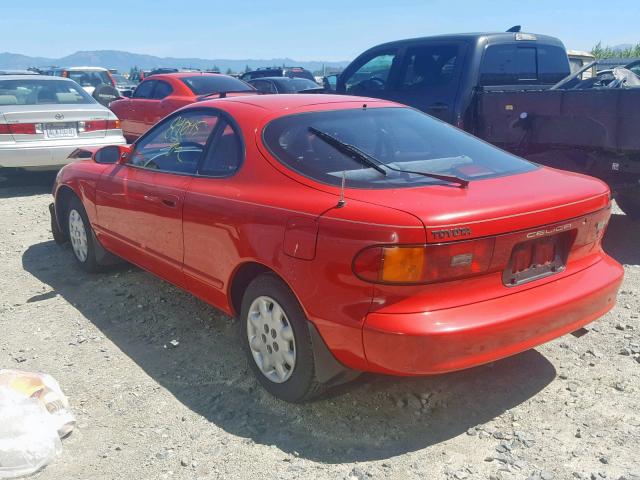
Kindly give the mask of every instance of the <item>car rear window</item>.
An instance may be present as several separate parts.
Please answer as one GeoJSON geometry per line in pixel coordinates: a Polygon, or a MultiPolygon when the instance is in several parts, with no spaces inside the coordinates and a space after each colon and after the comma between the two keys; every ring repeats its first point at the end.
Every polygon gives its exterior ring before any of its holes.
{"type": "Polygon", "coordinates": [[[221,75],[219,76],[193,75],[195,76],[183,77],[180,80],[196,95],[204,95],[212,93],[223,92],[248,91],[255,90],[250,86],[241,80],[228,76],[221,75]]]}
{"type": "Polygon", "coordinates": [[[52,104],[93,104],[97,102],[74,82],[65,80],[42,80],[32,79],[4,80],[0,79],[0,105],[29,105],[52,104]]]}
{"type": "Polygon", "coordinates": [[[84,71],[68,70],[66,76],[71,79],[75,81],[83,87],[96,87],[102,84],[106,84],[111,85],[112,83],[111,79],[106,71],[84,71]]]}
{"type": "Polygon", "coordinates": [[[427,172],[455,176],[469,181],[526,172],[537,168],[535,164],[510,154],[414,109],[402,107],[363,108],[295,114],[279,118],[269,123],[264,129],[263,138],[268,149],[282,163],[300,174],[322,183],[339,186],[344,175],[346,188],[394,188],[438,184],[443,181],[414,173],[405,172],[427,172]],[[338,150],[313,133],[311,129],[316,129],[365,152],[375,158],[385,171],[385,176],[374,168],[366,166],[338,150]]]}
{"type": "Polygon", "coordinates": [[[484,54],[480,71],[480,84],[486,86],[525,84],[547,84],[552,85],[560,81],[570,73],[570,67],[566,53],[562,48],[550,45],[526,44],[500,44],[488,46],[484,54]]]}

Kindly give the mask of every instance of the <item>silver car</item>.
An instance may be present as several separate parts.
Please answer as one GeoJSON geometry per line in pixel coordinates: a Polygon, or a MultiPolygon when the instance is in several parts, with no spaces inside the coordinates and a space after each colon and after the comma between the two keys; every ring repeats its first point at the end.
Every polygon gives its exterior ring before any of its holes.
{"type": "Polygon", "coordinates": [[[36,75],[7,75],[0,77],[0,167],[32,169],[54,169],[71,161],[68,157],[71,152],[80,147],[126,144],[119,121],[113,112],[98,103],[75,82],[65,78],[36,75]]]}

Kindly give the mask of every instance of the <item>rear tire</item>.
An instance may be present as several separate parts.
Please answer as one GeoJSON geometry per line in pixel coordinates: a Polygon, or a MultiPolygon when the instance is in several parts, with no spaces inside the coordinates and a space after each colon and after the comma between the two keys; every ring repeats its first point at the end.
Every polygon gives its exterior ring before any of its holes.
{"type": "Polygon", "coordinates": [[[288,286],[273,274],[264,274],[251,281],[243,296],[240,318],[242,341],[250,366],[260,383],[271,395],[289,402],[300,402],[307,401],[323,392],[324,387],[317,379],[311,337],[304,312],[288,286]]]}
{"type": "Polygon", "coordinates": [[[73,254],[76,261],[81,268],[87,272],[93,273],[101,271],[102,267],[97,260],[93,232],[84,207],[81,202],[77,197],[73,197],[70,201],[66,214],[65,225],[73,254]]]}
{"type": "Polygon", "coordinates": [[[627,216],[634,220],[640,220],[640,190],[636,191],[637,192],[626,194],[618,194],[616,197],[616,202],[620,208],[620,209],[624,211],[627,216]]]}

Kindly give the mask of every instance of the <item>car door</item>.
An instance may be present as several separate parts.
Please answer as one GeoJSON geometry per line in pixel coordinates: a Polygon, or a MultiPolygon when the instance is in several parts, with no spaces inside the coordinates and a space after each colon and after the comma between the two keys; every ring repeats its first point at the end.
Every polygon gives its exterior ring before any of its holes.
{"type": "Polygon", "coordinates": [[[152,101],[148,102],[145,109],[145,116],[144,121],[147,130],[168,114],[174,111],[166,107],[170,106],[166,102],[166,98],[172,94],[173,90],[172,86],[167,82],[163,80],[156,80],[152,96],[152,101]]]}
{"type": "Polygon", "coordinates": [[[232,271],[236,267],[239,254],[241,233],[234,225],[233,219],[241,218],[247,220],[247,208],[243,202],[228,201],[242,197],[242,187],[238,185],[235,175],[242,163],[244,156],[244,149],[240,131],[228,117],[222,115],[213,135],[207,152],[196,176],[190,184],[185,199],[183,228],[184,234],[184,272],[189,291],[221,307],[225,305],[225,284],[232,271]]]}
{"type": "Polygon", "coordinates": [[[102,175],[96,189],[97,226],[105,240],[105,246],[125,258],[177,285],[184,287],[184,278],[182,273],[183,253],[183,233],[182,226],[183,204],[186,190],[204,153],[208,139],[217,122],[217,116],[208,109],[195,109],[170,115],[135,143],[131,154],[125,163],[116,165],[102,175]]]}
{"type": "Polygon", "coordinates": [[[397,74],[387,86],[387,90],[385,98],[414,107],[440,119],[450,123],[454,122],[456,100],[460,85],[460,79],[466,48],[465,42],[431,42],[408,47],[404,50],[397,74]]]}
{"type": "Polygon", "coordinates": [[[140,83],[134,92],[131,101],[130,112],[127,131],[127,135],[134,138],[139,137],[148,130],[145,119],[147,114],[146,112],[149,105],[156,101],[152,98],[156,80],[148,79],[140,83]]]}

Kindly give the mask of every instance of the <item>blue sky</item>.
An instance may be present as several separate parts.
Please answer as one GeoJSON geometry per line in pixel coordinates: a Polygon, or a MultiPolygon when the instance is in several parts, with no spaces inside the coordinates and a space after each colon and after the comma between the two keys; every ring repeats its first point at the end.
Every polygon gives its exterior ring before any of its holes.
{"type": "Polygon", "coordinates": [[[81,50],[113,49],[163,56],[215,58],[262,58],[288,57],[299,60],[348,60],[369,47],[388,40],[452,32],[504,30],[515,24],[522,24],[525,30],[560,37],[568,48],[589,49],[599,40],[608,45],[640,42],[640,2],[612,0],[535,0],[385,0],[265,0],[258,2],[247,0],[234,1],[202,0],[127,0],[123,1],[63,0],[35,0],[25,2],[2,1],[0,17],[0,50],[36,56],[59,57],[81,50]]]}

